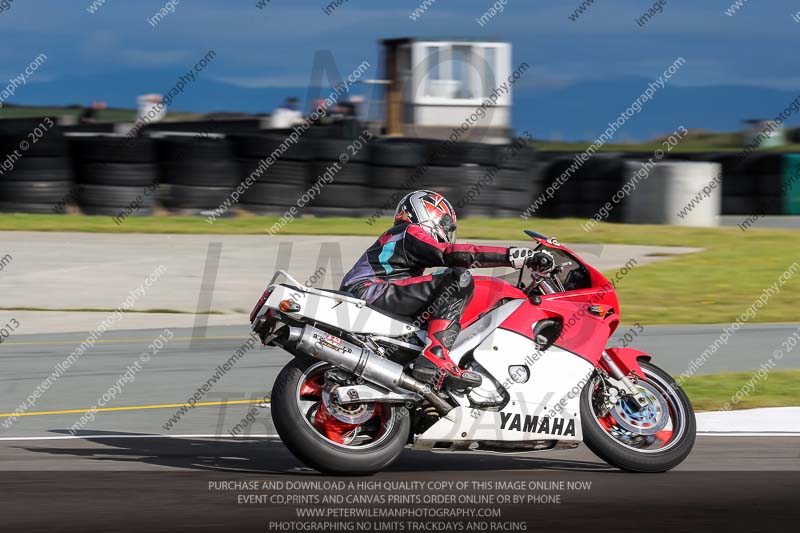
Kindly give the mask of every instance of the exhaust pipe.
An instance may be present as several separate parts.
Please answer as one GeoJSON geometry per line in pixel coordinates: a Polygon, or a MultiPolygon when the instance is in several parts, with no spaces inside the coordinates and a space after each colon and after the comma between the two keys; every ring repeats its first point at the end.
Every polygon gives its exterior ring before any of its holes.
{"type": "Polygon", "coordinates": [[[443,400],[427,385],[404,373],[403,366],[363,348],[307,324],[304,328],[289,327],[289,342],[296,343],[297,349],[315,358],[329,363],[366,380],[393,390],[410,390],[420,395],[432,404],[443,417],[454,408],[443,400]]]}

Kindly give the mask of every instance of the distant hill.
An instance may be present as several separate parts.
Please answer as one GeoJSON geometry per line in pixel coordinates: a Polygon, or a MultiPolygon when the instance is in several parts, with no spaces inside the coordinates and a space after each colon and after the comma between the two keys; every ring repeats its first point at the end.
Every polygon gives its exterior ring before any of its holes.
{"type": "MultiPolygon", "coordinates": [[[[615,135],[614,141],[619,142],[650,139],[671,132],[682,125],[690,129],[700,129],[716,131],[738,131],[742,129],[741,120],[753,118],[773,118],[800,95],[800,89],[796,92],[746,86],[715,86],[684,88],[668,85],[656,93],[653,99],[645,104],[641,112],[630,119],[615,135]]],[[[643,91],[651,80],[635,78],[629,78],[612,81],[582,82],[563,89],[533,89],[516,92],[514,100],[514,124],[516,128],[525,128],[536,138],[571,140],[594,140],[607,128],[608,122],[617,119],[643,91]]],[[[787,121],[788,125],[800,125],[800,113],[787,121]]]]}
{"type": "MultiPolygon", "coordinates": [[[[110,72],[106,74],[83,76],[67,75],[53,81],[31,84],[18,92],[18,98],[11,98],[11,103],[22,105],[56,105],[87,104],[94,100],[105,101],[110,107],[125,108],[135,108],[137,95],[152,93],[166,94],[174,87],[180,74],[170,70],[110,72]]],[[[176,97],[171,108],[175,110],[199,112],[228,111],[242,111],[252,113],[269,112],[289,95],[305,98],[307,88],[279,88],[251,89],[209,79],[202,73],[196,75],[196,81],[186,85],[184,92],[176,97]]]]}
{"type": "MultiPolygon", "coordinates": [[[[736,131],[741,129],[741,119],[773,117],[798,96],[794,92],[745,86],[714,86],[687,88],[667,86],[616,134],[615,142],[646,140],[670,132],[679,126],[717,131],[736,131]]],[[[536,138],[562,140],[593,140],[647,87],[650,80],[642,78],[622,78],[611,81],[585,81],[560,89],[517,89],[514,95],[513,126],[519,130],[526,129],[536,138]]],[[[68,75],[53,81],[28,84],[10,103],[22,105],[57,105],[86,104],[94,100],[103,100],[113,107],[132,108],[137,95],[147,93],[166,93],[175,85],[178,73],[168,70],[110,72],[102,75],[68,75]]],[[[193,112],[238,111],[253,113],[270,112],[288,96],[296,96],[305,101],[309,93],[307,87],[247,88],[213,80],[201,73],[174,101],[172,109],[193,112]]],[[[800,124],[800,118],[794,117],[787,122],[791,125],[800,124]]]]}

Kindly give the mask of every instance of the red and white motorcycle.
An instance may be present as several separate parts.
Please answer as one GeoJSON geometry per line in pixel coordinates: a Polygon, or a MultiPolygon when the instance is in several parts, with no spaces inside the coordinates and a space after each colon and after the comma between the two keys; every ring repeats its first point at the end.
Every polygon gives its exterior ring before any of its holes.
{"type": "Polygon", "coordinates": [[[497,278],[475,276],[475,292],[462,317],[462,330],[450,354],[454,362],[482,376],[483,383],[477,388],[436,390],[413,376],[413,363],[427,340],[423,324],[379,310],[347,293],[305,287],[283,271],[276,273],[251,314],[252,327],[265,344],[281,347],[296,357],[281,370],[271,395],[272,420],[283,442],[303,463],[322,472],[348,475],[373,473],[390,465],[406,446],[426,450],[524,452],[578,447],[583,440],[597,456],[620,469],[638,472],[662,472],[677,466],[690,452],[695,441],[695,416],[688,398],[673,378],[650,362],[652,356],[632,348],[606,347],[621,318],[614,287],[603,275],[554,239],[526,231],[537,243],[534,260],[521,271],[516,286],[497,278]],[[523,284],[526,271],[532,280],[523,284]]]}

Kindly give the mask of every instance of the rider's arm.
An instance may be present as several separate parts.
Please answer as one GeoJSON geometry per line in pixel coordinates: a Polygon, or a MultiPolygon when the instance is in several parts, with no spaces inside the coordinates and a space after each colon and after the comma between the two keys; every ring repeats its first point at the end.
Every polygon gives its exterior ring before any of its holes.
{"type": "Polygon", "coordinates": [[[437,241],[416,224],[410,224],[407,228],[403,244],[406,257],[411,262],[428,267],[442,266],[449,267],[477,268],[488,267],[510,266],[507,247],[481,246],[466,244],[444,244],[437,241]]]}

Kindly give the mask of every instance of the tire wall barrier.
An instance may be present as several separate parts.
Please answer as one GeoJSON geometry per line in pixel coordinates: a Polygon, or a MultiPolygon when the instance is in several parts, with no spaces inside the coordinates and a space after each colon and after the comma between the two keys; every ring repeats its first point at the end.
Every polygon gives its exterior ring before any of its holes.
{"type": "Polygon", "coordinates": [[[753,154],[743,157],[736,155],[727,154],[715,157],[723,165],[723,186],[722,213],[734,215],[750,215],[754,214],[769,215],[778,215],[783,213],[783,203],[781,189],[783,182],[783,173],[785,156],[781,154],[753,154]]]}
{"type": "Polygon", "coordinates": [[[369,152],[369,162],[370,182],[372,199],[370,205],[372,209],[368,214],[374,216],[379,213],[383,216],[392,216],[398,202],[407,193],[416,188],[422,175],[426,172],[426,148],[422,143],[411,140],[390,138],[381,140],[374,140],[370,143],[369,152]]]}
{"type": "MultiPolygon", "coordinates": [[[[21,156],[7,160],[31,130],[50,118],[0,121],[0,212],[61,213],[74,204],[85,214],[117,216],[152,215],[157,205],[185,214],[200,214],[229,203],[227,211],[243,210],[257,214],[282,215],[295,206],[298,216],[391,216],[400,197],[415,189],[432,189],[445,195],[454,204],[460,216],[517,217],[526,212],[539,198],[545,198],[529,216],[592,218],[653,154],[598,152],[576,166],[577,153],[535,152],[525,144],[494,145],[469,142],[454,143],[412,138],[375,138],[367,140],[355,154],[352,149],[355,127],[346,130],[314,125],[286,148],[290,131],[257,130],[258,120],[211,121],[199,123],[164,123],[149,130],[165,130],[157,135],[126,138],[74,127],[62,130],[54,126],[21,156]],[[252,175],[257,177],[236,202],[230,202],[232,191],[252,175]],[[263,161],[279,151],[281,155],[265,168],[263,161]],[[317,183],[322,176],[331,177],[320,188],[317,183]],[[552,198],[539,196],[551,186],[552,198]],[[552,186],[566,174],[569,178],[557,187],[552,186]],[[220,135],[191,135],[206,130],[220,135]]],[[[656,164],[651,176],[637,185],[638,192],[620,198],[605,220],[668,220],[677,224],[707,224],[714,215],[711,206],[718,204],[721,215],[800,215],[800,155],[769,152],[672,153],[656,164]],[[695,196],[703,190],[700,178],[711,168],[719,170],[721,184],[712,197],[680,220],[668,213],[679,197],[690,203],[689,188],[696,185],[695,196]],[[670,174],[672,168],[688,173],[683,177],[670,174]]]]}
{"type": "Polygon", "coordinates": [[[164,132],[188,132],[192,133],[196,132],[209,133],[256,133],[258,132],[262,122],[260,118],[245,118],[241,119],[202,120],[198,121],[174,121],[151,123],[146,125],[143,130],[149,132],[163,131],[164,132]]]}
{"type": "MultiPolygon", "coordinates": [[[[721,198],[721,188],[707,186],[719,173],[722,166],[717,163],[681,161],[683,162],[659,162],[650,168],[646,178],[638,181],[629,196],[624,209],[624,222],[644,224],[666,224],[688,226],[719,226],[721,198]],[[699,202],[695,202],[692,210],[684,210],[695,198],[699,190],[706,193],[699,202]]],[[[630,161],[626,163],[630,176],[639,171],[647,171],[643,163],[630,161]]]]}
{"type": "Polygon", "coordinates": [[[311,144],[314,159],[311,163],[311,184],[323,179],[331,178],[330,183],[324,184],[315,194],[305,211],[316,216],[364,216],[372,205],[371,176],[369,165],[369,154],[370,142],[365,140],[330,138],[317,138],[311,144]]]}
{"type": "Polygon", "coordinates": [[[263,215],[281,215],[305,193],[311,180],[313,150],[309,139],[302,139],[296,144],[290,147],[262,172],[257,172],[264,159],[270,158],[273,153],[281,153],[286,135],[258,133],[254,134],[230,136],[238,164],[238,183],[242,183],[251,175],[256,175],[256,182],[249,187],[240,200],[241,208],[250,212],[263,215]]]}
{"type": "Polygon", "coordinates": [[[110,216],[119,223],[129,216],[143,216],[153,214],[158,192],[157,171],[154,142],[148,138],[129,138],[98,136],[70,137],[69,146],[77,183],[75,202],[84,214],[110,216]]]}
{"type": "Polygon", "coordinates": [[[232,191],[240,182],[240,173],[234,157],[234,152],[230,141],[226,139],[194,137],[190,136],[167,136],[156,140],[160,184],[161,182],[159,197],[163,206],[169,210],[185,214],[193,214],[216,209],[227,199],[232,191]]]}
{"type": "Polygon", "coordinates": [[[722,198],[721,203],[721,215],[777,215],[792,214],[792,208],[799,215],[798,204],[798,183],[800,183],[800,171],[797,167],[799,160],[797,154],[727,152],[729,153],[707,153],[686,155],[690,160],[715,162],[721,165],[722,198]]]}
{"type": "MultiPolygon", "coordinates": [[[[593,157],[580,166],[557,192],[554,205],[545,207],[544,215],[566,217],[590,218],[606,204],[622,186],[627,176],[627,168],[623,159],[602,154],[593,157]]],[[[569,175],[569,170],[575,163],[574,157],[556,159],[547,175],[549,179],[548,186],[563,175],[569,175]]],[[[610,211],[607,221],[618,222],[622,217],[622,208],[616,208],[610,211]]],[[[623,207],[627,198],[622,200],[623,207]]]]}
{"type": "Polygon", "coordinates": [[[391,215],[399,199],[408,192],[418,189],[431,189],[444,195],[452,202],[459,216],[508,217],[518,216],[530,203],[534,195],[541,191],[543,166],[537,164],[533,151],[525,146],[469,143],[448,143],[441,141],[425,141],[414,139],[389,139],[375,142],[371,145],[370,166],[372,189],[376,198],[370,205],[379,207],[385,216],[391,215]]]}
{"type": "MultiPolygon", "coordinates": [[[[767,215],[800,214],[800,155],[796,154],[720,152],[710,153],[668,154],[658,165],[687,162],[706,163],[717,163],[717,174],[707,181],[717,178],[718,186],[715,194],[720,197],[720,215],[767,215]]],[[[569,179],[556,191],[555,195],[537,210],[536,216],[547,217],[567,217],[590,218],[630,177],[630,169],[635,167],[626,167],[625,162],[642,164],[652,158],[652,154],[646,153],[613,154],[605,153],[596,153],[577,170],[571,173],[569,179]]],[[[566,172],[580,154],[563,154],[559,157],[551,153],[544,158],[545,188],[566,172]]],[[[627,204],[631,202],[631,197],[627,196],[615,206],[607,220],[622,222],[627,204]]],[[[693,193],[705,196],[702,183],[693,193]]],[[[674,223],[684,223],[682,219],[674,223]]]]}
{"type": "Polygon", "coordinates": [[[41,119],[21,119],[2,122],[0,133],[0,212],[9,213],[28,213],[51,214],[63,213],[73,190],[72,176],[64,134],[51,118],[45,117],[41,119]]]}

